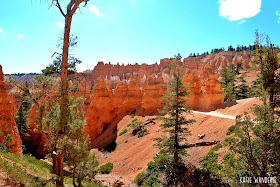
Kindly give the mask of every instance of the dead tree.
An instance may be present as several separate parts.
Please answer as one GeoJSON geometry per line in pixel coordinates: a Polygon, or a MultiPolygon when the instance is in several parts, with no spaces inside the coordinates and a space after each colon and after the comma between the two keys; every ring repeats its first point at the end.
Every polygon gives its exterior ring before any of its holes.
{"type": "Polygon", "coordinates": [[[185,148],[195,147],[204,146],[210,146],[216,144],[220,142],[219,140],[215,140],[211,141],[202,141],[194,143],[190,143],[183,146],[185,148]]]}
{"type": "MultiPolygon", "coordinates": [[[[60,106],[60,121],[58,125],[59,129],[56,134],[56,141],[58,141],[58,139],[63,138],[67,130],[67,124],[69,119],[69,115],[68,104],[69,104],[68,97],[68,91],[67,74],[68,60],[69,50],[70,34],[72,19],[74,14],[79,7],[80,4],[84,2],[84,6],[87,6],[86,5],[89,0],[68,0],[71,1],[67,4],[65,12],[64,10],[63,10],[61,5],[61,1],[57,0],[51,0],[52,5],[56,6],[59,10],[62,15],[65,19],[64,35],[63,40],[62,56],[61,73],[61,90],[60,88],[61,93],[60,106]]],[[[58,153],[55,155],[51,152],[53,160],[53,173],[57,175],[58,176],[58,180],[56,182],[56,186],[63,186],[63,164],[64,154],[56,150],[53,150],[58,153]]]]}

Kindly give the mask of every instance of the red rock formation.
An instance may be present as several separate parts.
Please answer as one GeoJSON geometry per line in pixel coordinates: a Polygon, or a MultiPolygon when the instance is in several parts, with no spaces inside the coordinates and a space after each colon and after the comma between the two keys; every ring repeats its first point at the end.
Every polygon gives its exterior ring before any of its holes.
{"type": "Polygon", "coordinates": [[[135,80],[125,81],[120,81],[118,84],[113,95],[112,92],[108,87],[105,82],[103,78],[99,78],[96,83],[95,87],[93,89],[93,94],[90,100],[90,102],[85,109],[86,113],[85,117],[87,122],[87,124],[84,129],[85,133],[89,134],[90,138],[92,142],[92,146],[100,149],[109,144],[115,140],[117,136],[117,125],[120,120],[126,115],[130,115],[131,113],[142,114],[142,115],[153,114],[158,111],[157,109],[161,108],[164,104],[161,98],[162,94],[166,92],[166,88],[161,76],[153,76],[148,78],[142,91],[139,86],[135,80]]]}
{"type": "Polygon", "coordinates": [[[27,119],[27,125],[28,125],[30,129],[27,133],[29,135],[27,135],[22,138],[23,144],[24,144],[27,151],[35,155],[40,158],[44,157],[47,153],[48,151],[45,145],[48,139],[48,137],[41,131],[39,131],[34,129],[38,129],[38,118],[39,114],[37,105],[33,104],[29,112],[27,119]]]}
{"type": "Polygon", "coordinates": [[[166,86],[161,75],[157,76],[156,75],[154,76],[150,76],[146,81],[143,87],[143,97],[142,102],[143,114],[147,115],[156,112],[156,111],[164,106],[164,101],[163,103],[162,97],[166,92],[166,86]]]}
{"type": "MultiPolygon", "coordinates": [[[[99,62],[90,75],[91,79],[95,84],[91,94],[89,94],[90,85],[87,85],[86,94],[87,99],[85,103],[85,116],[87,123],[84,129],[85,133],[89,135],[92,142],[92,147],[102,148],[116,139],[117,135],[117,124],[124,116],[133,112],[137,114],[144,115],[153,114],[164,105],[162,100],[162,96],[166,91],[165,82],[169,81],[170,72],[167,66],[169,61],[176,61],[176,59],[161,59],[160,64],[146,65],[148,64],[138,65],[139,64],[123,66],[118,64],[116,65],[106,64],[99,62]],[[96,79],[101,76],[104,78],[96,79]]],[[[214,71],[208,68],[203,68],[205,65],[215,70],[219,70],[224,65],[241,61],[246,61],[249,56],[245,54],[238,57],[234,57],[231,52],[227,53],[212,54],[205,57],[189,57],[185,59],[187,69],[197,70],[193,73],[186,74],[185,83],[187,84],[193,81],[194,83],[190,91],[194,93],[189,99],[188,106],[196,110],[207,111],[214,110],[217,106],[223,102],[223,94],[220,89],[218,78],[214,71]]],[[[38,147],[37,154],[43,154],[44,150],[42,149],[43,135],[33,132],[34,140],[30,139],[33,143],[37,142],[36,146],[38,147]]],[[[33,117],[37,116],[34,106],[31,110],[29,118],[30,123],[35,124],[33,117]]],[[[83,96],[83,83],[79,84],[80,91],[73,94],[76,96],[83,96]]]]}
{"type": "Polygon", "coordinates": [[[109,64],[105,64],[101,61],[96,65],[91,74],[91,81],[93,81],[97,79],[97,78],[101,76],[106,79],[111,80],[112,80],[111,85],[112,89],[116,87],[116,81],[133,79],[136,80],[140,86],[143,82],[141,79],[145,76],[147,77],[154,73],[159,73],[161,69],[159,68],[162,67],[157,64],[158,63],[150,65],[145,64],[139,65],[137,63],[134,65],[127,65],[121,64],[123,65],[116,64],[118,65],[112,65],[109,61],[109,64]]]}
{"type": "Polygon", "coordinates": [[[229,66],[231,64],[235,64],[238,62],[242,62],[242,67],[246,70],[250,68],[251,64],[250,63],[251,58],[252,60],[252,56],[250,51],[235,52],[229,51],[222,51],[224,52],[217,53],[213,53],[209,55],[206,56],[188,57],[183,60],[186,62],[186,67],[191,70],[197,70],[206,67],[212,68],[215,72],[219,74],[219,73],[225,65],[229,66]]]}
{"type": "MultiPolygon", "coordinates": [[[[159,66],[157,63],[150,65],[144,64],[140,65],[136,63],[135,65],[119,65],[119,63],[115,65],[110,64],[104,64],[102,61],[97,64],[91,73],[90,79],[93,83],[98,77],[102,76],[104,79],[109,80],[111,89],[115,89],[119,81],[126,80],[134,79],[138,83],[141,88],[145,82],[145,79],[151,75],[160,73],[165,74],[169,74],[170,71],[167,67],[169,61],[178,61],[174,58],[165,58],[160,60],[159,66]]],[[[251,67],[250,61],[252,58],[251,52],[249,51],[234,52],[230,51],[224,51],[219,53],[214,53],[204,56],[190,57],[184,58],[186,68],[192,70],[200,70],[206,67],[212,68],[218,76],[224,65],[236,64],[238,62],[242,62],[242,66],[245,70],[251,67]]]]}
{"type": "Polygon", "coordinates": [[[0,136],[0,142],[3,142],[4,137],[8,135],[9,133],[12,137],[12,140],[9,145],[9,149],[10,148],[12,152],[21,154],[22,152],[21,148],[22,142],[19,135],[19,130],[18,132],[17,126],[14,120],[14,110],[10,101],[10,99],[8,95],[4,81],[4,76],[2,71],[2,67],[0,64],[0,129],[2,133],[0,136]]]}
{"type": "Polygon", "coordinates": [[[96,141],[92,141],[92,147],[96,147],[100,148],[107,146],[103,142],[109,143],[113,142],[116,138],[116,130],[113,123],[117,116],[116,110],[113,103],[113,95],[111,91],[107,87],[105,81],[101,76],[97,81],[93,89],[93,94],[88,104],[85,109],[86,112],[85,117],[87,124],[84,129],[84,133],[89,134],[91,140],[95,140],[98,136],[99,139],[96,141]]]}
{"type": "Polygon", "coordinates": [[[118,111],[118,115],[125,115],[129,114],[133,111],[138,112],[138,110],[140,110],[142,99],[143,94],[142,93],[139,86],[135,80],[130,80],[128,84],[127,81],[119,82],[117,86],[116,90],[114,94],[114,104],[116,109],[117,107],[118,111]]]}
{"type": "Polygon", "coordinates": [[[188,98],[187,107],[194,109],[192,110],[208,111],[212,111],[216,109],[219,105],[223,103],[224,98],[224,94],[221,90],[220,86],[221,86],[217,76],[211,68],[204,68],[203,70],[197,71],[190,73],[190,72],[186,74],[185,79],[184,81],[186,85],[190,85],[191,82],[193,82],[192,86],[189,91],[193,94],[188,98]]]}
{"type": "MultiPolygon", "coordinates": [[[[134,112],[139,115],[149,115],[157,113],[157,110],[163,107],[164,103],[162,99],[163,94],[166,93],[166,87],[162,74],[156,75],[155,74],[146,78],[141,91],[138,83],[134,80],[119,81],[117,84],[116,89],[111,90],[110,88],[112,84],[109,79],[105,81],[104,78],[97,79],[92,95],[86,108],[85,108],[87,124],[85,128],[85,132],[90,135],[90,138],[92,142],[92,147],[99,148],[100,149],[114,141],[117,136],[117,123],[126,115],[128,115],[134,112]]],[[[217,76],[211,68],[205,68],[201,70],[190,73],[186,73],[185,82],[188,85],[192,80],[193,84],[190,91],[193,92],[192,96],[188,99],[189,101],[187,106],[195,110],[208,111],[214,110],[219,105],[223,102],[224,96],[220,88],[220,84],[217,76]]]]}

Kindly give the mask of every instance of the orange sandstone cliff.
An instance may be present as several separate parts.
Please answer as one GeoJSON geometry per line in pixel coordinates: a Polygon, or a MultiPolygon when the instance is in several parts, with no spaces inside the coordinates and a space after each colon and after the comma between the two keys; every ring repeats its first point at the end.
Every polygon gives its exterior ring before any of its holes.
{"type": "Polygon", "coordinates": [[[87,124],[84,129],[84,133],[89,134],[92,143],[92,147],[100,149],[111,143],[115,141],[117,136],[117,125],[122,118],[127,115],[134,114],[142,115],[153,114],[157,113],[157,109],[161,108],[164,104],[161,99],[162,96],[166,91],[165,85],[161,76],[153,76],[148,78],[142,90],[140,88],[138,84],[135,80],[123,81],[118,82],[117,86],[113,94],[113,92],[106,83],[103,77],[98,78],[93,89],[92,95],[87,104],[85,108],[85,117],[87,124]]]}
{"type": "Polygon", "coordinates": [[[152,113],[158,109],[161,109],[164,105],[164,103],[162,99],[163,96],[166,92],[166,86],[163,79],[161,75],[158,76],[156,75],[152,76],[150,76],[146,81],[143,87],[143,95],[142,104],[143,112],[147,115],[149,115],[151,110],[152,113]]]}
{"type": "Polygon", "coordinates": [[[12,137],[12,140],[9,145],[9,149],[10,148],[12,152],[21,154],[22,152],[21,148],[22,142],[19,135],[19,130],[18,132],[17,126],[14,120],[14,110],[10,101],[10,99],[8,95],[4,81],[4,76],[2,71],[2,67],[0,64],[0,129],[2,133],[0,136],[0,142],[3,142],[4,137],[8,135],[9,133],[12,137]]]}
{"type": "MultiPolygon", "coordinates": [[[[141,86],[145,83],[145,79],[151,75],[160,73],[165,74],[169,74],[169,71],[167,67],[169,61],[176,61],[176,58],[165,58],[160,60],[160,64],[155,63],[150,65],[146,64],[139,65],[138,63],[131,65],[132,64],[127,65],[116,63],[118,64],[114,65],[109,62],[109,64],[105,64],[101,61],[95,66],[90,75],[89,78],[92,82],[101,76],[105,79],[110,81],[111,88],[115,88],[119,80],[125,80],[134,79],[141,86]]],[[[213,69],[215,73],[219,74],[222,69],[225,65],[229,66],[231,64],[237,64],[237,62],[242,62],[242,68],[246,70],[250,68],[251,64],[250,62],[253,58],[251,51],[241,51],[239,52],[227,51],[217,53],[213,53],[206,56],[188,57],[184,58],[186,68],[192,70],[200,70],[206,67],[213,69]]]]}
{"type": "Polygon", "coordinates": [[[214,73],[213,69],[209,68],[206,68],[199,71],[195,71],[186,73],[184,81],[186,85],[190,85],[192,82],[192,85],[189,91],[190,93],[191,91],[191,96],[185,99],[187,99],[188,100],[187,105],[188,108],[192,108],[193,110],[206,111],[212,111],[216,109],[219,105],[223,103],[224,99],[224,94],[221,90],[220,86],[221,86],[220,82],[219,82],[217,74],[214,73]]]}
{"type": "Polygon", "coordinates": [[[226,51],[222,51],[224,52],[217,53],[213,53],[206,56],[188,57],[183,59],[186,63],[186,67],[189,69],[194,70],[202,69],[203,67],[207,67],[213,69],[218,75],[222,69],[224,65],[228,66],[231,64],[237,64],[237,62],[241,62],[242,64],[242,68],[246,70],[250,68],[251,64],[250,62],[253,58],[251,53],[253,52],[249,51],[242,51],[238,52],[226,51]]]}
{"type": "MultiPolygon", "coordinates": [[[[90,88],[91,84],[85,86],[86,90],[85,95],[87,99],[84,107],[87,124],[84,129],[85,133],[89,135],[92,143],[92,147],[102,148],[115,140],[117,136],[117,124],[124,116],[134,113],[142,116],[155,114],[164,104],[162,100],[162,96],[166,91],[166,84],[169,80],[170,72],[167,66],[169,61],[176,61],[176,59],[167,59],[160,59],[160,64],[149,65],[145,64],[141,65],[137,64],[133,65],[119,65],[105,64],[100,61],[87,78],[95,85],[91,92],[90,88]]],[[[187,106],[194,110],[209,111],[216,109],[219,104],[223,103],[223,94],[220,89],[220,85],[217,75],[213,72],[219,72],[222,66],[242,60],[244,68],[249,67],[250,52],[239,54],[232,52],[223,52],[215,54],[211,54],[207,56],[191,57],[185,58],[187,72],[184,83],[189,84],[192,80],[193,84],[190,90],[193,93],[189,99],[187,106]]],[[[42,138],[43,134],[34,133],[31,142],[37,142],[36,147],[39,149],[36,154],[43,155],[46,150],[40,148],[44,142],[42,138]]],[[[80,96],[84,95],[83,90],[83,82],[79,83],[80,91],[73,95],[80,96]]],[[[36,115],[36,109],[33,107],[30,112],[29,119],[36,115]]]]}

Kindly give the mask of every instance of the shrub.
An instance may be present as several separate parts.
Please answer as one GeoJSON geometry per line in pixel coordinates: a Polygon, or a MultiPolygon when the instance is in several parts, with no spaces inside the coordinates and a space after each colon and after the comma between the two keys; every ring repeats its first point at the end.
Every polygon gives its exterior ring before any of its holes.
{"type": "Polygon", "coordinates": [[[109,162],[101,166],[100,167],[99,169],[102,174],[109,174],[113,168],[113,163],[109,162]]]}
{"type": "Polygon", "coordinates": [[[161,152],[158,156],[154,157],[154,160],[157,165],[157,169],[161,172],[171,171],[170,170],[172,166],[173,158],[173,157],[167,154],[162,153],[161,152]]]}
{"type": "Polygon", "coordinates": [[[134,119],[133,119],[131,123],[126,126],[130,127],[134,127],[138,125],[145,123],[144,122],[139,120],[136,118],[134,119]]]}
{"type": "Polygon", "coordinates": [[[227,131],[226,135],[230,135],[237,130],[237,128],[234,124],[233,126],[229,127],[228,132],[227,131]]]}
{"type": "Polygon", "coordinates": [[[144,136],[146,133],[147,135],[148,130],[146,129],[142,130],[141,129],[138,135],[138,138],[140,138],[144,136]]]}
{"type": "MultiPolygon", "coordinates": [[[[3,142],[0,143],[0,151],[4,152],[5,153],[10,152],[9,144],[12,140],[12,137],[9,133],[8,135],[4,137],[3,142]]],[[[0,136],[2,133],[2,131],[0,131],[0,136]]]]}
{"type": "Polygon", "coordinates": [[[158,170],[158,168],[159,164],[155,162],[151,161],[150,161],[147,166],[148,166],[147,171],[153,172],[157,172],[158,170]]]}
{"type": "Polygon", "coordinates": [[[154,161],[152,161],[148,163],[146,171],[139,173],[136,177],[134,181],[135,182],[136,182],[138,186],[147,186],[158,187],[160,183],[163,184],[159,179],[158,173],[169,173],[172,165],[173,157],[167,154],[161,152],[157,155],[159,156],[154,157],[154,161]]]}
{"type": "Polygon", "coordinates": [[[135,182],[136,182],[138,186],[142,186],[144,182],[149,176],[148,172],[142,171],[144,172],[139,173],[136,177],[134,181],[135,182]]]}
{"type": "Polygon", "coordinates": [[[124,129],[120,134],[119,132],[119,136],[120,136],[126,133],[127,131],[127,129],[124,129]]]}
{"type": "Polygon", "coordinates": [[[159,187],[159,184],[158,183],[160,182],[158,178],[158,174],[156,173],[151,174],[147,179],[146,179],[144,183],[144,187],[151,187],[149,186],[155,187],[159,187]]]}

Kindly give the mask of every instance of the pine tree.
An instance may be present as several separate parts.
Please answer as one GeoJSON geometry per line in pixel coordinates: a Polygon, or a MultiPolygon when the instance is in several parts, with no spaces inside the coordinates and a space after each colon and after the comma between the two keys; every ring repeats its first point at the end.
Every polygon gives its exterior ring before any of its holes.
{"type": "MultiPolygon", "coordinates": [[[[16,114],[15,115],[15,121],[17,125],[19,132],[20,137],[22,138],[26,136],[29,129],[29,127],[27,125],[27,117],[30,109],[32,105],[32,104],[29,100],[28,95],[25,93],[23,93],[21,97],[21,103],[16,114]]],[[[27,82],[25,84],[26,88],[27,90],[29,86],[27,82]]]]}
{"type": "Polygon", "coordinates": [[[238,85],[236,91],[236,98],[237,100],[242,99],[244,99],[250,97],[251,90],[249,86],[248,86],[246,81],[245,78],[245,76],[247,75],[243,74],[237,78],[238,85]]]}
{"type": "Polygon", "coordinates": [[[160,125],[169,136],[164,136],[155,139],[159,142],[156,144],[160,149],[162,154],[167,154],[173,157],[171,170],[167,171],[167,180],[169,184],[175,184],[176,187],[179,184],[181,175],[187,168],[183,160],[184,156],[187,154],[185,150],[187,146],[185,137],[190,134],[189,130],[183,125],[188,125],[193,123],[195,121],[192,119],[186,119],[184,116],[185,113],[191,113],[191,110],[185,108],[186,104],[186,100],[185,97],[189,96],[188,89],[183,82],[183,67],[180,61],[181,58],[179,53],[176,57],[178,61],[172,63],[170,62],[168,66],[172,73],[172,78],[168,90],[167,94],[165,94],[164,99],[166,102],[166,104],[161,112],[163,114],[168,114],[165,116],[160,117],[164,123],[160,125]]]}
{"type": "Polygon", "coordinates": [[[222,71],[221,74],[221,79],[222,77],[221,84],[221,88],[225,95],[224,101],[227,102],[234,101],[236,99],[236,95],[235,90],[236,89],[235,80],[236,74],[237,76],[236,70],[234,65],[229,66],[231,67],[224,66],[222,71]]]}
{"type": "Polygon", "coordinates": [[[67,130],[65,136],[62,138],[58,136],[56,132],[59,130],[59,117],[61,108],[58,100],[54,100],[49,103],[47,107],[47,113],[43,120],[44,122],[44,129],[48,134],[50,138],[48,144],[50,151],[55,155],[64,155],[65,160],[67,165],[72,171],[72,182],[75,187],[82,185],[82,181],[86,178],[91,179],[96,175],[97,171],[97,167],[99,163],[95,154],[90,153],[90,147],[89,138],[84,134],[83,129],[85,124],[84,113],[82,110],[82,107],[84,100],[83,98],[69,97],[69,106],[70,118],[67,124],[67,130]],[[60,152],[55,152],[57,150],[60,152]]]}
{"type": "Polygon", "coordinates": [[[240,159],[235,161],[239,166],[241,162],[245,167],[243,173],[245,173],[249,176],[257,176],[268,177],[266,176],[276,177],[278,184],[280,183],[280,135],[279,131],[280,127],[279,118],[279,97],[278,99],[279,91],[279,76],[276,72],[278,65],[278,60],[272,44],[267,36],[261,35],[260,36],[256,30],[256,40],[255,45],[257,49],[253,52],[256,56],[255,65],[260,71],[258,79],[258,86],[257,93],[263,102],[262,105],[255,105],[254,108],[255,119],[251,119],[251,117],[245,113],[245,117],[238,116],[236,119],[236,124],[230,128],[228,133],[233,135],[227,139],[231,146],[230,148],[234,153],[240,157],[240,159]],[[263,41],[267,42],[264,44],[261,42],[263,41]]]}
{"type": "MultiPolygon", "coordinates": [[[[56,74],[55,75],[61,74],[62,56],[60,53],[55,52],[54,55],[56,54],[56,56],[52,64],[49,64],[46,68],[42,70],[42,73],[47,76],[48,75],[56,74]]],[[[72,75],[73,74],[77,71],[76,69],[76,65],[82,63],[82,61],[72,55],[68,57],[67,72],[68,75],[72,75]]],[[[71,35],[69,41],[69,51],[77,47],[78,43],[78,37],[73,35],[71,35]]],[[[62,43],[58,43],[57,47],[63,46],[62,45],[62,43]]],[[[59,37],[59,41],[63,41],[63,39],[59,37]]]]}

